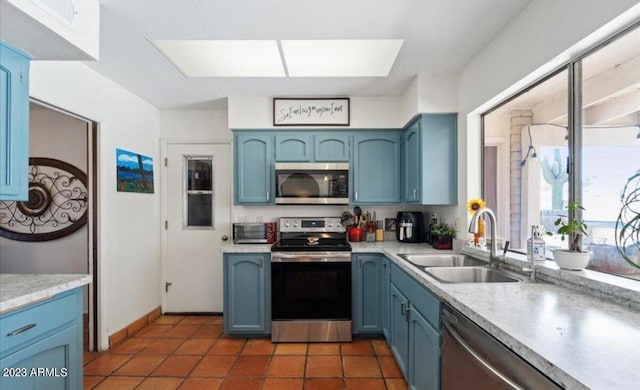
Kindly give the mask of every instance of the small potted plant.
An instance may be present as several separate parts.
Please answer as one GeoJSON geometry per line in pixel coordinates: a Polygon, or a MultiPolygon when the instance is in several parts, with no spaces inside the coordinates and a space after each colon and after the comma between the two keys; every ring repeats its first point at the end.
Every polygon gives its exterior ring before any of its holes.
{"type": "MultiPolygon", "coordinates": [[[[567,209],[569,213],[574,218],[558,217],[554,223],[557,228],[557,233],[561,235],[561,240],[565,241],[565,237],[569,237],[569,249],[553,249],[554,259],[560,268],[571,270],[583,270],[588,264],[591,253],[582,250],[581,243],[583,235],[587,235],[587,225],[580,219],[576,217],[577,210],[585,210],[578,201],[568,203],[567,209]]],[[[547,235],[552,235],[548,231],[547,235]]]]}
{"type": "Polygon", "coordinates": [[[433,242],[432,243],[433,248],[441,250],[446,249],[452,249],[452,240],[456,235],[456,230],[448,224],[444,223],[438,223],[432,228],[431,233],[433,242]]]}

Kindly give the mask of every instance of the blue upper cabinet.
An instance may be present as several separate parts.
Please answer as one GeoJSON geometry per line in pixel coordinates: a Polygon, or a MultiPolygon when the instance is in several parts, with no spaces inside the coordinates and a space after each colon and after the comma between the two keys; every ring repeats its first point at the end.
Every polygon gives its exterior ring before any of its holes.
{"type": "Polygon", "coordinates": [[[351,198],[353,203],[369,204],[382,203],[392,204],[400,202],[400,134],[396,131],[371,131],[364,133],[358,133],[354,135],[354,150],[352,164],[352,193],[351,198]]]}
{"type": "Polygon", "coordinates": [[[287,133],[277,133],[275,136],[275,161],[282,162],[348,162],[350,157],[350,133],[327,132],[323,131],[312,132],[300,131],[291,131],[287,133]]]}
{"type": "Polygon", "coordinates": [[[324,133],[317,133],[314,137],[314,153],[316,162],[348,162],[350,157],[350,151],[349,134],[331,132],[327,133],[323,132],[324,133]]]}
{"type": "Polygon", "coordinates": [[[411,122],[405,129],[403,136],[403,201],[407,203],[417,203],[429,205],[450,205],[457,204],[457,114],[422,114],[411,122]]]}
{"type": "Polygon", "coordinates": [[[311,143],[312,135],[307,133],[298,134],[279,134],[275,136],[275,159],[279,162],[307,162],[312,161],[312,145],[311,143]]]}
{"type": "Polygon", "coordinates": [[[30,58],[24,53],[5,44],[0,41],[0,200],[28,200],[28,169],[29,147],[29,66],[30,58]]]}
{"type": "Polygon", "coordinates": [[[421,183],[420,176],[421,172],[420,165],[420,121],[415,121],[407,128],[403,134],[403,201],[407,203],[416,203],[420,202],[421,196],[421,183]]]}
{"type": "Polygon", "coordinates": [[[273,154],[273,136],[261,133],[244,133],[236,134],[234,138],[235,152],[235,199],[234,197],[235,204],[269,204],[273,203],[273,188],[272,184],[274,179],[273,154]]]}

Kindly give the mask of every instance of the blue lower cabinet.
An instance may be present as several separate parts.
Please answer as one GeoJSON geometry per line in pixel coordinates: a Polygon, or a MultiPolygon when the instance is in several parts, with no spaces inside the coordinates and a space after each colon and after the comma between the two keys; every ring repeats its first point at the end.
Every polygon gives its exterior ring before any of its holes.
{"type": "Polygon", "coordinates": [[[382,331],[384,336],[389,344],[391,339],[390,334],[390,272],[391,266],[390,262],[387,258],[383,258],[383,272],[382,295],[382,331]]]}
{"type": "Polygon", "coordinates": [[[269,335],[271,330],[270,289],[270,253],[238,253],[236,254],[224,254],[223,258],[224,280],[224,332],[231,335],[269,335]]]}
{"type": "Polygon", "coordinates": [[[409,346],[408,369],[408,383],[410,389],[440,389],[440,364],[441,342],[440,333],[434,329],[428,321],[422,316],[420,312],[412,306],[409,318],[409,338],[410,342],[409,346]]]}
{"type": "Polygon", "coordinates": [[[406,310],[408,306],[408,300],[399,290],[394,284],[390,284],[390,324],[389,328],[390,336],[390,347],[393,355],[399,367],[405,378],[407,378],[407,363],[409,355],[409,331],[407,323],[406,310]]]}
{"type": "Polygon", "coordinates": [[[352,306],[353,310],[353,334],[359,334],[378,335],[382,334],[383,324],[383,307],[380,303],[383,301],[383,265],[385,260],[383,255],[379,254],[353,254],[352,266],[353,292],[352,296],[353,302],[352,306]]]}
{"type": "Polygon", "coordinates": [[[49,300],[0,316],[0,328],[1,332],[0,345],[0,389],[82,389],[83,367],[82,289],[78,288],[68,292],[60,294],[49,300]]]}
{"type": "Polygon", "coordinates": [[[422,390],[439,389],[440,381],[441,334],[439,324],[441,301],[414,280],[397,266],[391,264],[390,305],[390,344],[392,352],[407,382],[410,389],[422,390]]]}

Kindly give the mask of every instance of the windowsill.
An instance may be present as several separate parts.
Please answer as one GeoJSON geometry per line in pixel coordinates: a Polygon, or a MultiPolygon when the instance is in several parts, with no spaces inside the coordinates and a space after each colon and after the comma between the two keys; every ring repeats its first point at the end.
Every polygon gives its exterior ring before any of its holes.
{"type": "MultiPolygon", "coordinates": [[[[590,270],[572,271],[560,269],[554,261],[535,262],[537,279],[543,281],[555,284],[578,291],[582,293],[609,300],[619,304],[629,306],[640,310],[640,281],[612,275],[590,270]]],[[[529,266],[525,255],[508,251],[505,263],[517,270],[529,266]]],[[[489,251],[464,245],[461,250],[462,253],[487,261],[489,260],[489,251]]]]}

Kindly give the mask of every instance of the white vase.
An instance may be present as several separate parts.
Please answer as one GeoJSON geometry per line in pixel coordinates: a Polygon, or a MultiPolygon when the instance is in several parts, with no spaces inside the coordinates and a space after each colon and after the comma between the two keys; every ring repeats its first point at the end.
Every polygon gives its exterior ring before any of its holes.
{"type": "Polygon", "coordinates": [[[571,251],[564,249],[556,249],[552,251],[553,253],[554,259],[558,266],[563,269],[570,270],[583,270],[588,264],[591,256],[591,252],[579,252],[571,251]]]}

